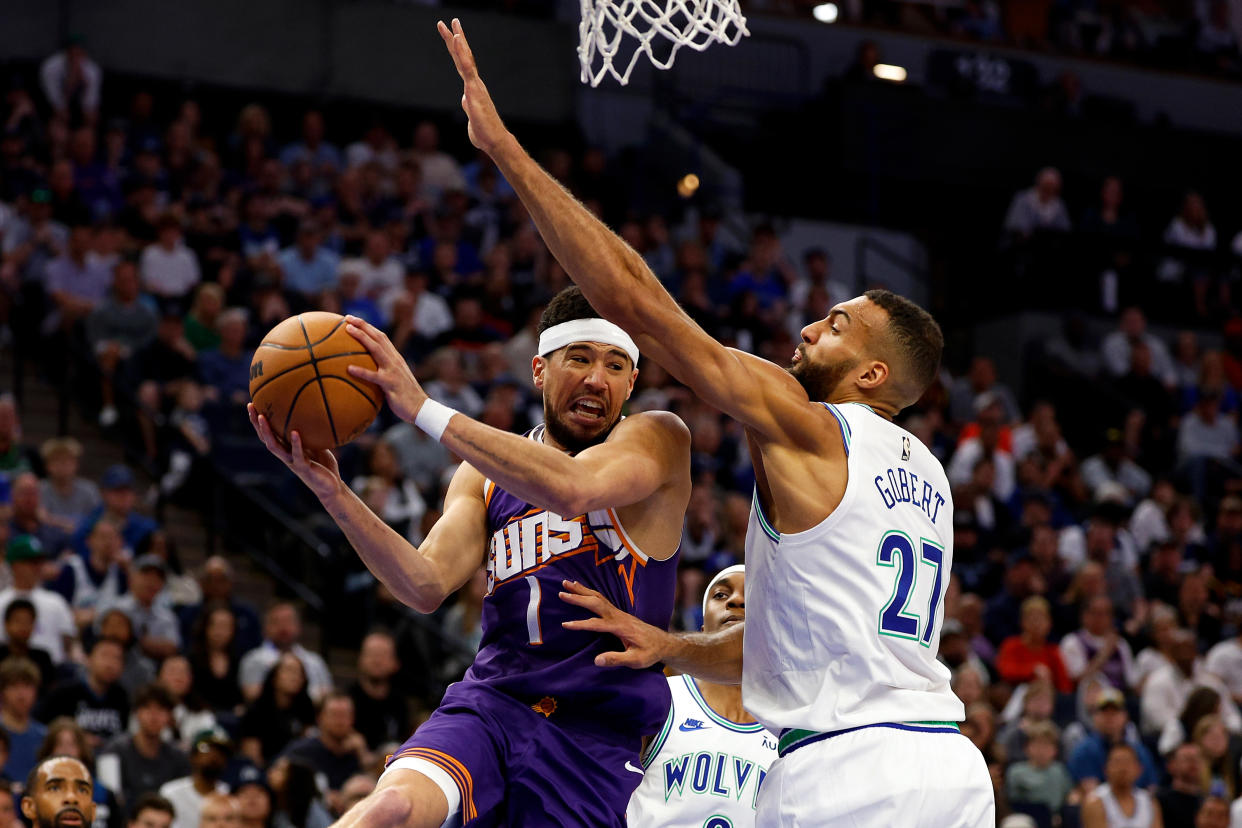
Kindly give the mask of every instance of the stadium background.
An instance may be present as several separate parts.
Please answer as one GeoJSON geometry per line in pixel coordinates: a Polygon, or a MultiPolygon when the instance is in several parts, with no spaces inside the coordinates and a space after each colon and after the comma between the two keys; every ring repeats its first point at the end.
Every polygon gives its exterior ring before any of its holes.
{"type": "MultiPolygon", "coordinates": [[[[949,467],[957,508],[956,558],[942,653],[997,782],[999,811],[1074,824],[1079,790],[1035,802],[1020,789],[1027,732],[1051,717],[1074,784],[1100,774],[1087,750],[1106,683],[1123,693],[1128,738],[1145,746],[1168,825],[1191,825],[1201,796],[1239,797],[1242,681],[1242,471],[1236,422],[1242,378],[1242,320],[1233,291],[1242,268],[1240,3],[1221,0],[1042,0],[839,3],[831,25],[798,0],[746,4],[751,35],[737,47],[682,54],[666,74],[641,65],[629,87],[578,85],[575,5],[542,0],[465,4],[267,0],[162,4],[6,1],[0,31],[0,390],[7,605],[15,570],[29,571],[78,612],[66,656],[0,668],[0,726],[10,744],[5,776],[18,790],[36,751],[70,748],[24,720],[22,690],[36,683],[35,720],[69,714],[112,790],[98,790],[115,826],[146,784],[134,783],[125,713],[172,703],[169,751],[214,756],[204,729],[214,728],[251,825],[313,825],[362,791],[388,741],[400,741],[467,664],[476,641],[481,577],[428,618],[396,605],[371,579],[309,493],[265,453],[243,417],[251,349],[274,322],[305,308],[357,312],[389,330],[436,398],[502,429],[525,430],[541,416],[528,376],[540,303],[567,283],[503,181],[466,140],[457,80],[432,24],[460,14],[502,115],[534,156],[637,248],[673,294],[718,338],[784,363],[802,326],[866,287],[890,286],[928,305],[948,338],[941,382],[902,419],[949,467]],[[1109,628],[1119,631],[1134,658],[1082,674],[1109,628]],[[289,666],[289,694],[272,678],[254,702],[244,695],[272,664],[289,666]],[[1023,629],[1022,601],[1035,594],[1049,601],[1051,627],[1042,646],[1036,602],[1023,629]],[[94,532],[101,497],[121,533],[94,532]],[[100,637],[128,636],[118,670],[100,637]],[[78,52],[93,69],[66,71],[65,52],[78,52]],[[903,82],[878,78],[874,64],[901,67],[903,82]],[[125,585],[91,566],[115,558],[125,585]],[[1085,609],[1111,599],[1080,638],[1085,609]],[[306,691],[278,649],[298,654],[306,691]],[[59,109],[67,78],[79,93],[59,109]],[[156,678],[172,698],[142,688],[156,678]]],[[[739,431],[647,362],[629,409],[671,408],[692,427],[695,485],[684,538],[676,628],[696,629],[704,575],[740,559],[752,478],[739,431]]],[[[416,542],[435,517],[455,458],[388,414],[340,455],[343,476],[399,531],[416,542]]]]}

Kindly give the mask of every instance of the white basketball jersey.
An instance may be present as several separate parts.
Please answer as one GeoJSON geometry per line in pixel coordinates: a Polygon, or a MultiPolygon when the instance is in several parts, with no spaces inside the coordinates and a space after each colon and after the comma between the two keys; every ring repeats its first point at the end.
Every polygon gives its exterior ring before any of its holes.
{"type": "Polygon", "coordinates": [[[776,738],[758,723],[740,724],[721,717],[705,703],[693,679],[686,675],[668,678],[673,703],[663,729],[647,749],[644,759],[645,776],[632,796],[627,809],[627,824],[636,828],[738,828],[754,825],[758,792],[772,762],[776,761],[776,738]]]}
{"type": "Polygon", "coordinates": [[[743,692],[746,709],[775,734],[788,729],[828,732],[880,723],[957,722],[964,718],[964,707],[950,689],[950,671],[936,659],[952,557],[953,515],[949,484],[941,464],[916,437],[861,404],[824,405],[839,422],[847,455],[848,481],[840,505],[819,525],[797,534],[781,535],[769,525],[755,497],[746,540],[746,631],[744,643],[743,692]]]}
{"type": "Polygon", "coordinates": [[[1133,792],[1135,809],[1132,815],[1126,817],[1109,784],[1104,784],[1097,787],[1093,794],[1103,805],[1106,816],[1108,828],[1151,828],[1154,815],[1150,794],[1146,790],[1135,788],[1133,792]]]}

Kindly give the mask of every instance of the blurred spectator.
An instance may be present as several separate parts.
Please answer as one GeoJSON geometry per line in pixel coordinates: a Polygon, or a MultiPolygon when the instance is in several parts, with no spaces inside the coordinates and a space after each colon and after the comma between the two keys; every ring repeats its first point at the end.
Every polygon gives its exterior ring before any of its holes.
{"type": "MultiPolygon", "coordinates": [[[[89,735],[72,718],[62,717],[49,722],[47,734],[37,756],[39,763],[53,756],[67,756],[78,760],[91,770],[95,767],[94,754],[89,735]]],[[[95,820],[91,828],[120,828],[123,824],[123,813],[116,793],[107,787],[96,777],[93,781],[91,799],[95,804],[95,820]]]]}
{"type": "Polygon", "coordinates": [[[40,687],[49,688],[54,680],[55,668],[47,651],[31,645],[31,638],[35,629],[36,615],[35,605],[28,598],[16,598],[8,603],[4,610],[4,630],[7,643],[0,644],[0,663],[11,657],[19,657],[29,660],[38,668],[40,677],[40,687]]]}
{"type": "Polygon", "coordinates": [[[171,214],[166,214],[159,219],[157,226],[157,241],[145,247],[141,253],[140,266],[142,284],[146,291],[163,299],[179,299],[187,296],[202,277],[198,260],[193,251],[184,244],[180,219],[171,214]]]}
{"type": "Polygon", "coordinates": [[[83,451],[81,443],[71,437],[56,437],[43,442],[40,453],[47,471],[47,477],[40,482],[39,499],[48,516],[49,522],[54,522],[66,531],[72,532],[84,517],[102,502],[99,487],[93,482],[79,476],[79,462],[83,451]]]}
{"type": "Polygon", "coordinates": [[[128,824],[128,828],[171,828],[175,815],[175,810],[172,804],[166,799],[153,792],[139,797],[137,801],[129,805],[130,818],[128,824]]]}
{"type": "Polygon", "coordinates": [[[1155,670],[1145,683],[1141,694],[1142,724],[1144,732],[1156,735],[1183,709],[1190,694],[1197,686],[1210,687],[1221,696],[1221,711],[1230,732],[1242,734],[1242,718],[1228,691],[1215,676],[1206,670],[1198,657],[1195,636],[1189,630],[1180,629],[1173,633],[1171,656],[1173,663],[1155,670]]]}
{"type": "Polygon", "coordinates": [[[189,750],[194,736],[204,731],[214,731],[218,725],[213,711],[207,707],[196,691],[193,673],[188,659],[180,653],[164,659],[160,664],[157,679],[159,684],[166,689],[174,701],[173,716],[173,730],[177,742],[182,749],[189,750]]]}
{"type": "Polygon", "coordinates": [[[232,749],[231,743],[221,734],[211,731],[205,731],[194,736],[190,754],[188,775],[169,781],[160,787],[159,794],[173,804],[176,816],[171,828],[199,828],[206,800],[212,794],[227,795],[228,787],[222,780],[232,749]]]}
{"type": "Polygon", "coordinates": [[[1202,718],[1196,726],[1193,736],[1195,743],[1199,746],[1208,766],[1209,778],[1209,792],[1232,799],[1236,795],[1238,787],[1239,761],[1237,749],[1231,745],[1230,734],[1220,716],[1212,714],[1202,718]]]}
{"type": "Polygon", "coordinates": [[[73,544],[79,554],[85,556],[89,553],[85,541],[95,523],[105,515],[120,526],[126,549],[135,550],[147,535],[157,528],[155,522],[136,511],[135,477],[129,467],[116,463],[107,469],[99,482],[103,502],[85,517],[74,533],[73,544]]]}
{"type": "Polygon", "coordinates": [[[1082,627],[1064,636],[1060,643],[1060,652],[1070,678],[1075,682],[1086,676],[1102,674],[1112,687],[1125,692],[1134,685],[1133,658],[1129,644],[1117,633],[1112,601],[1106,596],[1096,596],[1088,600],[1082,612],[1082,627]]]}
{"type": "Polygon", "coordinates": [[[1101,452],[1084,460],[1081,467],[1081,472],[1084,482],[1094,497],[1098,498],[1106,487],[1114,484],[1121,487],[1126,505],[1133,505],[1147,495],[1152,485],[1151,475],[1127,455],[1122,430],[1110,427],[1105,433],[1105,444],[1101,452]]]}
{"type": "Polygon", "coordinates": [[[270,828],[273,807],[272,793],[263,770],[254,765],[248,763],[240,767],[230,783],[232,795],[237,799],[239,815],[238,828],[270,828]]]}
{"type": "MultiPolygon", "coordinates": [[[[1205,798],[1199,808],[1194,819],[1193,828],[1231,828],[1231,806],[1226,798],[1216,795],[1212,795],[1205,798]]],[[[1176,823],[1166,822],[1166,824],[1171,826],[1176,823]]]]}
{"type": "Polygon", "coordinates": [[[211,399],[222,404],[233,406],[249,401],[249,373],[253,352],[245,347],[249,314],[242,308],[231,308],[220,315],[218,326],[221,340],[218,349],[206,351],[199,356],[199,371],[211,399]]]}
{"type": "Polygon", "coordinates": [[[1073,783],[1064,764],[1057,760],[1059,734],[1055,725],[1050,722],[1042,722],[1027,729],[1025,761],[1017,761],[1010,765],[1006,771],[1005,788],[1011,806],[1020,810],[1020,803],[1029,803],[1043,805],[1053,814],[1058,814],[1073,789],[1073,783]]]}
{"type": "Polygon", "coordinates": [[[1060,196],[1062,183],[1060,172],[1052,167],[1046,167],[1038,173],[1033,187],[1019,192],[1013,197],[1004,224],[1006,232],[1018,239],[1026,239],[1041,231],[1067,232],[1072,228],[1068,211],[1060,196]]]}
{"type": "Polygon", "coordinates": [[[1178,715],[1170,718],[1160,732],[1156,747],[1159,754],[1167,756],[1179,745],[1190,741],[1200,721],[1207,716],[1218,716],[1222,709],[1222,695],[1212,687],[1198,686],[1191,691],[1178,715]]]}
{"type": "Polygon", "coordinates": [[[1023,601],[1021,609],[1021,635],[1008,637],[1002,644],[998,653],[996,667],[1002,679],[1015,684],[1020,684],[1035,678],[1050,679],[1059,693],[1071,692],[1073,684],[1063,662],[1057,645],[1046,641],[1052,627],[1050,606],[1042,596],[1033,596],[1023,601]]]}
{"type": "Polygon", "coordinates": [[[62,716],[70,718],[89,735],[89,743],[93,751],[124,730],[128,721],[130,706],[127,695],[119,683],[124,663],[124,649],[120,643],[112,639],[101,638],[94,643],[90,650],[83,679],[68,679],[54,686],[41,698],[37,713],[38,718],[45,723],[62,716]]]}
{"type": "Polygon", "coordinates": [[[435,124],[429,121],[422,121],[415,128],[410,156],[418,163],[421,172],[423,197],[433,200],[438,199],[444,192],[452,190],[466,190],[467,184],[458,162],[451,156],[439,149],[439,132],[435,124]]]}
{"type": "Polygon", "coordinates": [[[1194,742],[1188,741],[1180,745],[1168,756],[1167,768],[1170,779],[1167,785],[1161,787],[1157,795],[1165,825],[1170,827],[1177,826],[1193,826],[1195,817],[1204,799],[1207,770],[1201,750],[1194,742]]]}
{"type": "Polygon", "coordinates": [[[968,373],[954,380],[951,388],[949,402],[951,419],[955,422],[965,424],[974,419],[978,410],[977,404],[983,394],[990,394],[989,402],[998,402],[1003,410],[1003,423],[1017,423],[1021,419],[1020,410],[1013,392],[1006,386],[998,381],[994,360],[985,356],[977,356],[972,359],[968,373]]]}
{"type": "Polygon", "coordinates": [[[247,709],[240,723],[241,753],[262,767],[279,755],[290,742],[302,737],[315,720],[315,708],[307,689],[307,678],[301,661],[291,652],[279,654],[269,669],[256,697],[247,709]]]}
{"type": "Polygon", "coordinates": [[[84,39],[77,34],[67,40],[63,49],[46,58],[41,64],[39,72],[42,91],[56,118],[66,126],[84,124],[93,127],[98,117],[103,74],[98,64],[91,58],[86,49],[84,39]]]}
{"type": "Polygon", "coordinates": [[[388,291],[401,286],[404,278],[404,269],[398,259],[393,255],[389,236],[380,229],[367,233],[362,257],[342,260],[338,267],[338,275],[342,276],[347,273],[356,274],[359,278],[359,291],[373,300],[388,291]]]}
{"type": "Polygon", "coordinates": [[[1109,749],[1104,774],[1105,784],[1097,786],[1083,804],[1082,819],[1084,828],[1121,828],[1126,825],[1147,828],[1157,828],[1161,826],[1159,805],[1151,794],[1140,782],[1143,768],[1136,750],[1127,743],[1115,744],[1109,749]]]}
{"type": "Polygon", "coordinates": [[[154,659],[162,659],[178,651],[181,646],[179,626],[171,610],[157,599],[167,580],[167,570],[165,562],[155,555],[147,554],[135,559],[130,567],[130,591],[113,602],[100,608],[99,613],[114,608],[122,610],[134,623],[138,643],[144,653],[154,659]]]}
{"type": "Polygon", "coordinates": [[[291,758],[299,758],[309,763],[324,778],[329,802],[337,797],[346,780],[359,771],[370,759],[365,739],[354,727],[354,705],[350,695],[334,691],[326,695],[319,705],[316,730],[309,735],[289,743],[282,755],[291,758]]]}
{"type": "Polygon", "coordinates": [[[276,807],[272,822],[273,828],[328,828],[333,821],[330,811],[321,798],[315,769],[302,759],[282,759],[275,763],[269,773],[269,779],[276,797],[276,807]]]}
{"type": "Polygon", "coordinates": [[[357,664],[357,678],[347,691],[354,703],[356,729],[364,736],[368,748],[377,752],[382,745],[400,744],[410,732],[407,698],[394,684],[394,678],[400,670],[395,641],[388,632],[372,632],[365,637],[360,645],[357,664]]]}
{"type": "Polygon", "coordinates": [[[1140,765],[1135,773],[1140,787],[1147,788],[1156,784],[1159,778],[1157,767],[1149,751],[1142,743],[1136,730],[1130,727],[1122,693],[1112,688],[1107,688],[1099,693],[1092,707],[1092,731],[1074,748],[1067,765],[1082,794],[1088,794],[1106,779],[1106,766],[1113,748],[1120,744],[1129,745],[1140,765]]]}
{"type": "Polygon", "coordinates": [[[213,601],[204,605],[199,612],[188,636],[194,685],[200,697],[213,709],[219,711],[235,711],[241,707],[243,700],[238,680],[239,659],[236,645],[237,617],[233,609],[227,604],[213,601]]]}
{"type": "Polygon", "coordinates": [[[235,576],[233,565],[224,556],[214,555],[205,560],[198,581],[202,596],[201,603],[189,604],[178,608],[184,639],[190,640],[190,630],[194,628],[203,609],[212,604],[224,603],[233,613],[236,628],[232,646],[238,654],[247,653],[262,643],[262,633],[258,615],[251,605],[237,597],[234,592],[235,576]]]}
{"type": "Polygon", "coordinates": [[[240,809],[238,801],[232,796],[222,793],[210,793],[204,798],[200,812],[199,828],[235,828],[238,824],[240,809]]]}
{"type": "Polygon", "coordinates": [[[1106,368],[1113,376],[1123,376],[1131,367],[1131,346],[1140,341],[1146,344],[1150,353],[1152,373],[1170,388],[1176,385],[1177,372],[1167,347],[1162,340],[1148,332],[1146,317],[1139,307],[1128,307],[1122,311],[1117,329],[1106,336],[1101,345],[1101,353],[1106,368]]]}
{"type": "Polygon", "coordinates": [[[31,661],[18,655],[0,661],[0,727],[7,737],[8,744],[7,761],[3,768],[3,776],[10,780],[24,780],[35,764],[37,752],[47,734],[47,728],[31,716],[38,697],[41,678],[39,671],[31,661]]]}
{"type": "Polygon", "coordinates": [[[104,745],[97,760],[100,779],[109,787],[120,792],[125,803],[136,803],[141,796],[158,791],[164,784],[190,774],[190,766],[185,754],[164,737],[172,722],[173,700],[167,691],[157,683],[141,688],[133,700],[133,716],[137,727],[130,733],[120,734],[104,745]]]}
{"type": "Polygon", "coordinates": [[[61,528],[47,520],[47,515],[40,502],[40,484],[37,476],[32,472],[20,472],[13,477],[11,487],[11,512],[9,522],[9,537],[25,535],[39,542],[45,553],[52,558],[58,557],[68,544],[68,536],[61,528]]]}
{"type": "Polygon", "coordinates": [[[1010,441],[1008,431],[1004,428],[1005,416],[1003,403],[992,392],[985,392],[975,399],[976,421],[977,427],[963,431],[970,434],[958,446],[946,470],[949,480],[955,487],[969,484],[979,461],[988,457],[993,463],[993,481],[991,489],[994,496],[1004,504],[1013,496],[1016,486],[1016,463],[1008,447],[1010,441]]]}
{"type": "Polygon", "coordinates": [[[338,256],[321,245],[321,234],[316,224],[308,220],[299,225],[295,244],[284,249],[278,257],[278,263],[283,274],[283,284],[286,289],[301,295],[307,301],[335,285],[340,261],[338,256]]]}
{"type": "Polygon", "coordinates": [[[105,518],[96,522],[87,539],[88,556],[84,559],[75,554],[68,555],[63,559],[59,575],[49,586],[64,597],[73,610],[75,622],[79,629],[87,629],[94,623],[99,609],[113,605],[128,590],[128,579],[122,567],[124,560],[123,540],[116,524],[105,518]]]}
{"type": "Polygon", "coordinates": [[[414,481],[403,476],[397,462],[395,453],[388,442],[380,440],[373,445],[367,459],[368,474],[355,478],[350,486],[387,524],[414,544],[422,543],[422,521],[428,507],[414,481]]]}
{"type": "MultiPolygon", "coordinates": [[[[35,607],[35,620],[34,631],[29,640],[29,646],[47,652],[54,664],[59,664],[74,653],[77,640],[77,630],[70,607],[62,596],[41,586],[43,564],[48,557],[38,540],[25,535],[19,535],[9,540],[6,549],[6,558],[12,574],[13,585],[0,592],[0,611],[6,610],[12,601],[24,598],[35,607]]],[[[8,627],[6,623],[4,640],[7,644],[8,627]]]]}
{"type": "Polygon", "coordinates": [[[447,657],[441,667],[442,675],[450,681],[459,679],[468,667],[478,649],[482,636],[482,616],[483,600],[487,593],[488,577],[486,569],[480,567],[462,589],[458,591],[455,601],[444,614],[441,626],[443,636],[454,654],[447,657]]]}
{"type": "Polygon", "coordinates": [[[312,699],[319,699],[333,687],[331,676],[321,656],[306,649],[300,642],[302,631],[300,615],[295,607],[288,603],[280,603],[272,606],[266,613],[264,623],[264,642],[244,656],[240,666],[240,676],[243,693],[248,700],[256,699],[272,668],[284,653],[291,653],[302,665],[308,693],[312,699]]]}
{"type": "Polygon", "coordinates": [[[64,253],[47,264],[44,287],[54,306],[54,312],[44,318],[43,331],[48,334],[58,329],[67,332],[84,319],[104,300],[112,284],[110,267],[88,256],[94,240],[94,231],[89,225],[72,226],[64,253]]]}
{"type": "Polygon", "coordinates": [[[343,816],[355,805],[367,796],[375,789],[377,781],[375,777],[364,773],[360,773],[348,779],[341,789],[338,801],[337,816],[343,816]]]}
{"type": "MultiPolygon", "coordinates": [[[[206,282],[199,285],[195,292],[193,301],[184,321],[185,337],[198,353],[220,347],[220,336],[218,326],[224,307],[226,293],[218,283],[206,282]]],[[[153,335],[155,325],[151,328],[153,335]]]]}
{"type": "Polygon", "coordinates": [[[373,122],[361,140],[349,144],[345,150],[345,163],[348,168],[360,167],[371,162],[376,162],[385,170],[395,170],[399,162],[399,157],[395,141],[385,127],[380,122],[373,122]]]}
{"type": "Polygon", "coordinates": [[[288,145],[280,152],[280,162],[287,167],[292,167],[296,162],[308,162],[316,176],[328,176],[336,173],[343,166],[340,152],[333,144],[325,140],[325,124],[323,115],[319,110],[307,110],[302,119],[301,140],[288,145]]]}
{"type": "Polygon", "coordinates": [[[121,644],[125,653],[120,683],[128,695],[134,693],[139,689],[154,680],[156,674],[153,662],[142,653],[138,646],[133,620],[121,609],[113,607],[98,614],[96,619],[97,637],[112,639],[121,644]]]}
{"type": "Polygon", "coordinates": [[[1221,391],[1211,387],[1200,389],[1199,399],[1194,408],[1182,418],[1177,435],[1177,453],[1180,473],[1184,475],[1198,502],[1206,502],[1209,497],[1219,492],[1225,478],[1242,476],[1242,467],[1237,462],[1240,449],[1238,426],[1234,418],[1220,413],[1221,391]]]}

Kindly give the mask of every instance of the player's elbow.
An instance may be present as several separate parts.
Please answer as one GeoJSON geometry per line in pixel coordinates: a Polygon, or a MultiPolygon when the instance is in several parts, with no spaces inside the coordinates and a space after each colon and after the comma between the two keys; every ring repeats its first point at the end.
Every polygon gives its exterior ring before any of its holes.
{"type": "Polygon", "coordinates": [[[399,596],[400,600],[415,611],[424,614],[430,614],[436,611],[442,604],[448,595],[448,591],[434,585],[421,585],[410,589],[405,596],[399,596]]]}

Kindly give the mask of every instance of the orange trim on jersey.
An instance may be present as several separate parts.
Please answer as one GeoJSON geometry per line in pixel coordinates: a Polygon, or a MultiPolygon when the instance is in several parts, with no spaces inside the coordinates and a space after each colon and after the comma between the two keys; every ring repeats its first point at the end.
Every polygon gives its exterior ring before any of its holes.
{"type": "Polygon", "coordinates": [[[589,542],[585,535],[582,545],[578,548],[572,551],[560,554],[531,569],[522,571],[504,580],[496,580],[493,590],[493,594],[496,587],[518,580],[556,563],[586,552],[596,552],[601,546],[592,533],[589,542]]]}
{"type": "Polygon", "coordinates": [[[640,551],[630,541],[625,530],[614,509],[608,508],[606,511],[613,523],[613,527],[616,532],[617,536],[621,541],[624,547],[645,567],[648,556],[640,551]]]}
{"type": "Polygon", "coordinates": [[[448,754],[427,747],[412,747],[395,755],[392,759],[409,758],[417,758],[427,761],[445,771],[458,787],[462,800],[461,808],[463,823],[477,818],[477,809],[473,801],[473,783],[469,772],[460,761],[448,754]]]}
{"type": "Polygon", "coordinates": [[[496,487],[494,482],[489,479],[485,479],[484,495],[485,507],[486,508],[490,507],[490,502],[496,487]]]}

